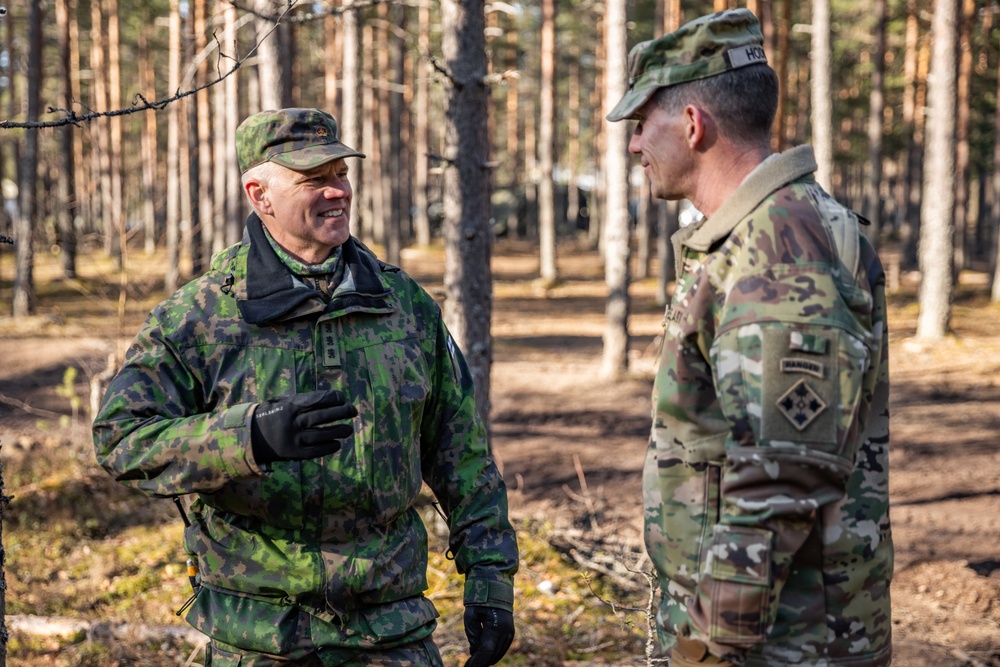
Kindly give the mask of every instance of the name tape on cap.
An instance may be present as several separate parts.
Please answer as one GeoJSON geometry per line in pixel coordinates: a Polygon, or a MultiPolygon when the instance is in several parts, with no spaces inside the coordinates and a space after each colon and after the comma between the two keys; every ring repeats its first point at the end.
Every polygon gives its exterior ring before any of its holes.
{"type": "Polygon", "coordinates": [[[749,45],[727,50],[726,55],[732,68],[737,68],[761,62],[766,63],[767,59],[762,47],[755,45],[749,45]]]}

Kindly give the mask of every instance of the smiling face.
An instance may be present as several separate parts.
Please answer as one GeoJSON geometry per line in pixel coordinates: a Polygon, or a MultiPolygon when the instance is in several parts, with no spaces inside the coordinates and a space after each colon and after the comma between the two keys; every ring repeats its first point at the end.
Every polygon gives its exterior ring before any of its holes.
{"type": "Polygon", "coordinates": [[[657,103],[655,96],[635,114],[638,122],[630,139],[628,148],[631,153],[641,156],[641,163],[650,182],[652,196],[660,199],[675,200],[690,196],[690,181],[694,165],[691,159],[690,146],[687,139],[688,123],[684,113],[672,113],[657,103]]]}
{"type": "Polygon", "coordinates": [[[319,263],[328,258],[332,249],[346,242],[350,235],[349,220],[353,192],[348,177],[348,167],[344,159],[338,159],[307,171],[296,171],[272,163],[267,165],[266,176],[248,178],[243,186],[266,227],[276,242],[297,258],[309,264],[319,263]]]}

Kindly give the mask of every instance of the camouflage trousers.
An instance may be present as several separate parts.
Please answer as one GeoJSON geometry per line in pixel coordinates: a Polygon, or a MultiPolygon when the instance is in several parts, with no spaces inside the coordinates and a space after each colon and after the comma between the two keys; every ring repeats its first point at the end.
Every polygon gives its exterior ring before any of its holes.
{"type": "Polygon", "coordinates": [[[369,649],[331,649],[316,651],[303,656],[285,657],[245,651],[213,640],[206,649],[206,667],[443,667],[442,657],[434,641],[429,637],[412,643],[375,652],[369,649]]]}

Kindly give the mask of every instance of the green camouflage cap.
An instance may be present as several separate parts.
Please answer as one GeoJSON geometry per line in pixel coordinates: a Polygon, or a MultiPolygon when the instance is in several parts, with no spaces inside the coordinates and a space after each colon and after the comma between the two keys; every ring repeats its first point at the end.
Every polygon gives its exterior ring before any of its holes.
{"type": "Polygon", "coordinates": [[[307,170],[337,159],[355,156],[364,159],[365,155],[343,144],[340,139],[338,124],[335,118],[326,112],[313,108],[287,108],[275,111],[263,111],[246,118],[236,130],[236,143],[239,167],[242,174],[256,165],[269,161],[297,171],[307,170]]]}
{"type": "Polygon", "coordinates": [[[757,18],[748,9],[734,9],[700,17],[683,25],[677,30],[656,39],[643,42],[634,46],[629,55],[629,82],[627,91],[607,117],[610,122],[631,118],[652,96],[658,89],[716,75],[734,69],[767,61],[763,48],[763,36],[757,18]]]}

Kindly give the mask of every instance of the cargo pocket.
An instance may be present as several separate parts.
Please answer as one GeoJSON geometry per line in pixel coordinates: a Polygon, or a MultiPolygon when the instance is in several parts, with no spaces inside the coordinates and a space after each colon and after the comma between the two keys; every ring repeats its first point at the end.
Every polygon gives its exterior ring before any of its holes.
{"type": "Polygon", "coordinates": [[[215,642],[210,642],[206,650],[207,654],[206,667],[241,667],[242,663],[242,656],[238,653],[234,653],[217,646],[215,642]]]}
{"type": "Polygon", "coordinates": [[[763,529],[716,524],[714,528],[710,546],[703,554],[703,579],[697,604],[702,623],[706,624],[710,639],[724,644],[739,645],[753,644],[764,640],[769,619],[768,606],[769,602],[772,541],[773,533],[763,529]]]}

